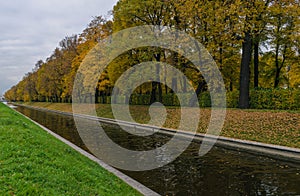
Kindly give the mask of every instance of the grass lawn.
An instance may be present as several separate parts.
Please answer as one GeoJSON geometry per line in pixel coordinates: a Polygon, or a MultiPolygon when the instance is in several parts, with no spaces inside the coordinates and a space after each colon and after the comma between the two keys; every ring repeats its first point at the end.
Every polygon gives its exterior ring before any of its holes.
{"type": "Polygon", "coordinates": [[[39,127],[27,119],[26,119],[0,102],[0,191],[0,195],[140,195],[137,191],[112,174],[102,168],[96,163],[87,158],[47,133],[39,127]]]}
{"type": "MultiPolygon", "coordinates": [[[[222,136],[239,139],[256,141],[266,143],[286,146],[300,148],[300,111],[285,111],[263,110],[251,110],[227,109],[227,112],[224,126],[221,133],[222,136]]],[[[137,122],[146,124],[150,119],[150,118],[147,106],[130,106],[130,111],[132,116],[137,122]]],[[[167,107],[167,118],[164,126],[170,128],[177,128],[179,123],[180,115],[180,109],[176,107],[167,107]]],[[[69,112],[72,112],[72,105],[67,103],[25,103],[28,105],[69,112]]],[[[205,133],[210,119],[211,111],[209,108],[202,108],[200,112],[201,117],[198,130],[199,133],[205,133]]],[[[97,104],[96,109],[98,116],[109,118],[114,118],[110,105],[101,104],[97,104]]],[[[90,114],[89,107],[84,105],[83,108],[85,109],[84,114],[90,114]]],[[[193,108],[187,108],[188,110],[193,108]]]]}

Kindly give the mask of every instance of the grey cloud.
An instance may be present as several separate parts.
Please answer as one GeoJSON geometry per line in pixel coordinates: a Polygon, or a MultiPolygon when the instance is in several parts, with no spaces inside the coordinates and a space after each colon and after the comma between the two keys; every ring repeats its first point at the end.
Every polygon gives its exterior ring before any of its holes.
{"type": "Polygon", "coordinates": [[[116,0],[43,0],[12,0],[8,1],[0,1],[0,89],[0,95],[6,91],[10,87],[16,84],[27,72],[31,71],[35,63],[40,59],[45,60],[53,51],[57,47],[60,40],[67,36],[80,33],[85,28],[92,18],[91,16],[104,15],[113,8],[116,0]]]}

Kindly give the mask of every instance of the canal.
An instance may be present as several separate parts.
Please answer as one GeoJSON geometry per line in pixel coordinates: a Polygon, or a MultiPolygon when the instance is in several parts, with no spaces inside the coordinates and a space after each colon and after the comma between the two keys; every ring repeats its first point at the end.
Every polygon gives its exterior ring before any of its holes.
{"type": "MultiPolygon", "coordinates": [[[[260,195],[300,195],[300,164],[286,162],[273,159],[262,156],[258,156],[248,153],[224,149],[219,147],[214,147],[209,153],[202,157],[198,156],[200,144],[198,141],[194,141],[174,162],[170,163],[163,167],[149,171],[135,172],[122,170],[122,172],[133,178],[162,195],[260,195]]],[[[72,116],[32,109],[19,106],[15,110],[20,112],[65,138],[83,149],[88,150],[82,141],[76,129],[72,116]]],[[[116,125],[104,124],[106,134],[116,143],[129,149],[140,150],[151,149],[158,144],[164,143],[170,140],[170,136],[155,133],[151,139],[147,138],[136,137],[120,130],[116,125]]]]}

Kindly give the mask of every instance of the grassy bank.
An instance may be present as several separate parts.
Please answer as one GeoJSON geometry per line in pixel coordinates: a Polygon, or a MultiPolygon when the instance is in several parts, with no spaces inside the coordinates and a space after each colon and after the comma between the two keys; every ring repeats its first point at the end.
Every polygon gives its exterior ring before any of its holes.
{"type": "MultiPolygon", "coordinates": [[[[300,111],[251,110],[229,109],[228,108],[224,126],[221,133],[222,136],[245,140],[249,140],[279,145],[300,148],[300,111]]],[[[130,111],[133,118],[138,122],[143,123],[147,123],[150,119],[148,107],[144,106],[130,106],[130,111]]],[[[174,128],[176,129],[179,123],[180,115],[180,109],[176,107],[167,107],[167,118],[164,126],[170,128],[174,128]]],[[[63,111],[72,112],[72,105],[64,103],[25,103],[28,105],[63,111]]],[[[198,133],[205,133],[210,119],[211,109],[205,108],[200,110],[201,120],[200,118],[198,133]]],[[[113,118],[113,116],[110,105],[97,104],[96,109],[98,116],[109,118],[113,118]]],[[[83,113],[90,114],[89,107],[85,105],[83,113]]],[[[187,110],[192,110],[191,108],[187,108],[187,110]]]]}
{"type": "Polygon", "coordinates": [[[50,135],[27,119],[21,116],[0,102],[0,191],[0,195],[140,195],[139,193],[112,174],[102,168],[97,164],[77,152],[65,144],[50,135]]]}

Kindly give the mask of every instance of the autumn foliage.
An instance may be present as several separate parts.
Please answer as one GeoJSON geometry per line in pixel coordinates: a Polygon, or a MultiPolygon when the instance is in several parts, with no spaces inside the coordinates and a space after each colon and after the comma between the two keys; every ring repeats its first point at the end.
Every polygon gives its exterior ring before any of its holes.
{"type": "MultiPolygon", "coordinates": [[[[101,16],[94,17],[85,30],[80,34],[64,38],[50,56],[45,60],[39,60],[35,65],[32,71],[24,76],[23,80],[6,92],[5,96],[8,100],[29,102],[33,101],[52,102],[72,102],[72,94],[74,78],[81,63],[91,49],[98,43],[113,33],[131,27],[141,25],[162,25],[168,28],[175,28],[185,32],[195,38],[206,47],[216,62],[223,76],[226,88],[228,92],[227,99],[228,106],[244,108],[293,109],[299,109],[300,67],[299,61],[300,45],[300,9],[298,0],[283,0],[223,1],[219,0],[211,1],[177,0],[173,1],[147,0],[120,0],[113,9],[113,20],[108,20],[101,16]]],[[[159,48],[146,47],[128,51],[114,60],[99,78],[95,100],[100,103],[109,103],[112,90],[115,82],[123,72],[136,64],[146,61],[158,61],[165,62],[174,66],[184,73],[190,81],[182,80],[172,80],[172,87],[177,89],[184,94],[187,81],[192,84],[199,97],[200,105],[209,107],[209,95],[206,84],[201,74],[193,69],[191,63],[177,53],[159,48]]],[[[137,88],[132,97],[123,99],[131,99],[131,104],[149,104],[156,101],[163,101],[167,105],[176,105],[176,98],[170,88],[158,83],[148,82],[137,88]]],[[[92,98],[87,95],[82,102],[92,98]]]]}

